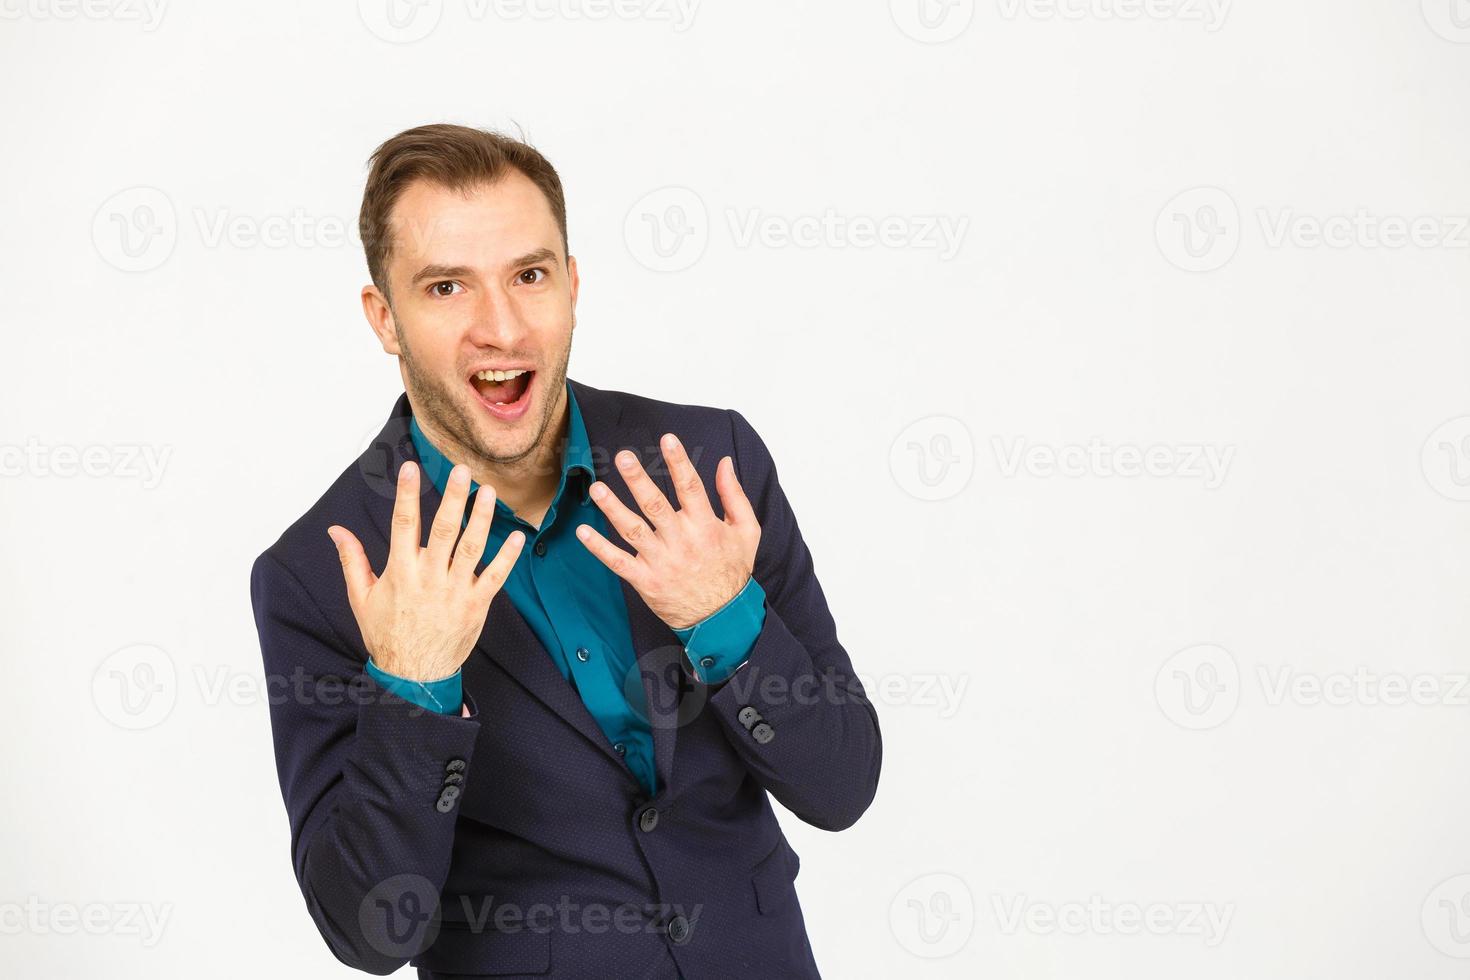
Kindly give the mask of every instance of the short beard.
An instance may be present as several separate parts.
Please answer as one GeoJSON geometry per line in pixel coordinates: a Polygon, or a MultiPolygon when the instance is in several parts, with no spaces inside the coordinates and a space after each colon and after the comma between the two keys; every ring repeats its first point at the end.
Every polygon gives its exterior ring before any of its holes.
{"type": "MultiPolygon", "coordinates": [[[[436,377],[422,370],[413,355],[394,312],[394,327],[402,361],[408,377],[408,383],[417,405],[416,411],[456,445],[442,448],[462,449],[484,461],[494,464],[516,464],[533,455],[542,442],[556,406],[557,395],[565,385],[570,351],[570,343],[551,372],[552,376],[543,390],[546,395],[542,414],[535,438],[524,452],[512,455],[498,455],[478,438],[475,417],[465,411],[462,401],[436,377]]],[[[551,465],[560,468],[559,457],[551,465]]]]}

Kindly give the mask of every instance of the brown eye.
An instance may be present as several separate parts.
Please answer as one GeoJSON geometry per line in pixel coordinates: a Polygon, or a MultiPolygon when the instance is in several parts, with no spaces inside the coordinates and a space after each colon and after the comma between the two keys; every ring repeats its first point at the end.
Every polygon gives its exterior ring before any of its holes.
{"type": "Polygon", "coordinates": [[[546,274],[543,269],[537,268],[523,271],[520,276],[521,281],[527,284],[537,284],[540,280],[535,278],[528,280],[526,277],[540,274],[543,278],[546,274]]]}
{"type": "Polygon", "coordinates": [[[431,288],[436,295],[445,296],[453,295],[453,291],[457,283],[450,281],[443,281],[434,284],[431,288]]]}

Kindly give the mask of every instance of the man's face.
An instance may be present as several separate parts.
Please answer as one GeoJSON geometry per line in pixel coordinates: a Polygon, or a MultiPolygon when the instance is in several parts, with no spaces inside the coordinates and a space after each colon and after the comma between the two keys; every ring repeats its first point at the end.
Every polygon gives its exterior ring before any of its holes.
{"type": "Polygon", "coordinates": [[[464,195],[423,180],[414,182],[400,195],[391,215],[393,237],[387,270],[392,307],[374,286],[363,289],[364,308],[386,352],[400,356],[401,373],[421,426],[458,448],[493,462],[521,461],[545,438],[564,388],[575,316],[578,280],[574,257],[563,264],[563,240],[547,199],[521,172],[513,171],[495,184],[477,186],[464,195]],[[487,369],[522,369],[529,372],[499,383],[478,376],[487,369]]]}

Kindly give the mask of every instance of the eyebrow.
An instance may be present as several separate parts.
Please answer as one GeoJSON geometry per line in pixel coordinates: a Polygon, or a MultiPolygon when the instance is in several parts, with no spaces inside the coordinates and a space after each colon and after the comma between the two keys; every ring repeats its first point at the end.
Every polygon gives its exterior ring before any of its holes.
{"type": "MultiPolygon", "coordinates": [[[[420,269],[410,280],[410,287],[429,279],[448,279],[473,277],[475,271],[468,266],[431,264],[420,269]]],[[[506,264],[504,268],[511,269],[542,263],[546,263],[560,268],[560,262],[556,253],[546,248],[540,248],[513,259],[506,264]]]]}

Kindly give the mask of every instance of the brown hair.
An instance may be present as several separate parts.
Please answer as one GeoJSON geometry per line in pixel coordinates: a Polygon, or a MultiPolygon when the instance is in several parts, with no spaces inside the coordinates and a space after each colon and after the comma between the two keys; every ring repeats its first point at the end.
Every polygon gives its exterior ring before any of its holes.
{"type": "Polygon", "coordinates": [[[559,177],[553,166],[528,143],[491,131],[451,124],[431,124],[405,130],[382,143],[369,158],[369,170],[359,217],[359,231],[373,283],[388,296],[387,270],[391,241],[389,221],[394,204],[409,184],[422,178],[458,192],[476,185],[495,182],[515,169],[531,180],[544,194],[561,231],[564,253],[568,252],[565,198],[559,177]]]}

